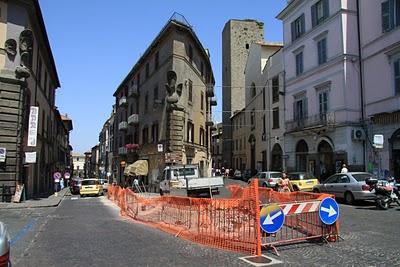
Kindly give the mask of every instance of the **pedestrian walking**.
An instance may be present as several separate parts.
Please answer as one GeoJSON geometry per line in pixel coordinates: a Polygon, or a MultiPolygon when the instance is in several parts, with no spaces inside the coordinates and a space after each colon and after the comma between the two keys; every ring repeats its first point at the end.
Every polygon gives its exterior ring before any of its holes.
{"type": "Polygon", "coordinates": [[[347,170],[346,164],[343,164],[342,166],[341,173],[348,173],[348,168],[347,170]]]}
{"type": "Polygon", "coordinates": [[[282,178],[278,180],[278,192],[290,192],[292,191],[290,181],[288,177],[286,172],[283,172],[282,174],[282,178]]]}

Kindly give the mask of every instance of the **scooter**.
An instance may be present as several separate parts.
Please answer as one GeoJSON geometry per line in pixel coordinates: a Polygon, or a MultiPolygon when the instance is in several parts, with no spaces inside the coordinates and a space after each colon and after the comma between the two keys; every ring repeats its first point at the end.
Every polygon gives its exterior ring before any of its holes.
{"type": "Polygon", "coordinates": [[[388,181],[380,181],[376,179],[372,178],[369,178],[365,180],[366,184],[370,186],[369,190],[375,194],[376,196],[375,202],[377,207],[380,209],[385,210],[389,208],[392,203],[397,203],[400,207],[400,197],[399,190],[392,184],[390,183],[393,181],[386,182],[388,181]]]}

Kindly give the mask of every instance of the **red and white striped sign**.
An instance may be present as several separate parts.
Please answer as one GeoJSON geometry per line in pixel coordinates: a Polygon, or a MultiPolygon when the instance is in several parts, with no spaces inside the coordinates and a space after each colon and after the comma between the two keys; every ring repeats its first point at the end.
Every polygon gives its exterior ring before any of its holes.
{"type": "Polygon", "coordinates": [[[280,207],[283,211],[285,215],[297,214],[301,213],[305,213],[318,211],[321,201],[315,201],[313,202],[293,203],[285,204],[281,204],[279,205],[280,207]]]}

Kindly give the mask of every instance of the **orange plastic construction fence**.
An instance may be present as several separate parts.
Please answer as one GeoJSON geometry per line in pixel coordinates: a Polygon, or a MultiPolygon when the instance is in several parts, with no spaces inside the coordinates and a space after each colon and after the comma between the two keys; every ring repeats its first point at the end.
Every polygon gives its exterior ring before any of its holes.
{"type": "Polygon", "coordinates": [[[260,210],[262,206],[272,203],[286,204],[316,202],[330,195],[297,192],[289,193],[279,193],[270,189],[258,187],[258,181],[254,180],[250,185],[244,188],[237,185],[227,186],[232,196],[228,199],[210,199],[170,196],[160,196],[153,194],[138,194],[128,189],[123,189],[117,186],[110,186],[108,192],[108,198],[118,205],[121,210],[121,214],[129,217],[188,240],[213,247],[234,251],[247,254],[261,255],[261,246],[276,245],[320,237],[326,237],[339,232],[338,223],[332,226],[322,225],[316,213],[308,213],[287,215],[284,228],[275,235],[267,235],[260,230],[260,210]]]}

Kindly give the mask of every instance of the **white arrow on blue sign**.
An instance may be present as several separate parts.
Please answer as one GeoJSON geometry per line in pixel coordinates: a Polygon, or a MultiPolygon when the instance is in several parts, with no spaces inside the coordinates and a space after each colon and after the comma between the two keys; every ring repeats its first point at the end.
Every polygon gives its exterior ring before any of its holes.
{"type": "Polygon", "coordinates": [[[261,209],[260,214],[260,225],[263,230],[265,232],[270,234],[275,233],[280,230],[284,223],[285,217],[285,216],[281,208],[276,204],[272,204],[272,205],[265,206],[261,209]]]}
{"type": "Polygon", "coordinates": [[[339,207],[336,201],[332,198],[326,198],[321,201],[320,205],[319,214],[321,221],[325,224],[330,225],[334,224],[337,220],[339,216],[339,207]]]}

